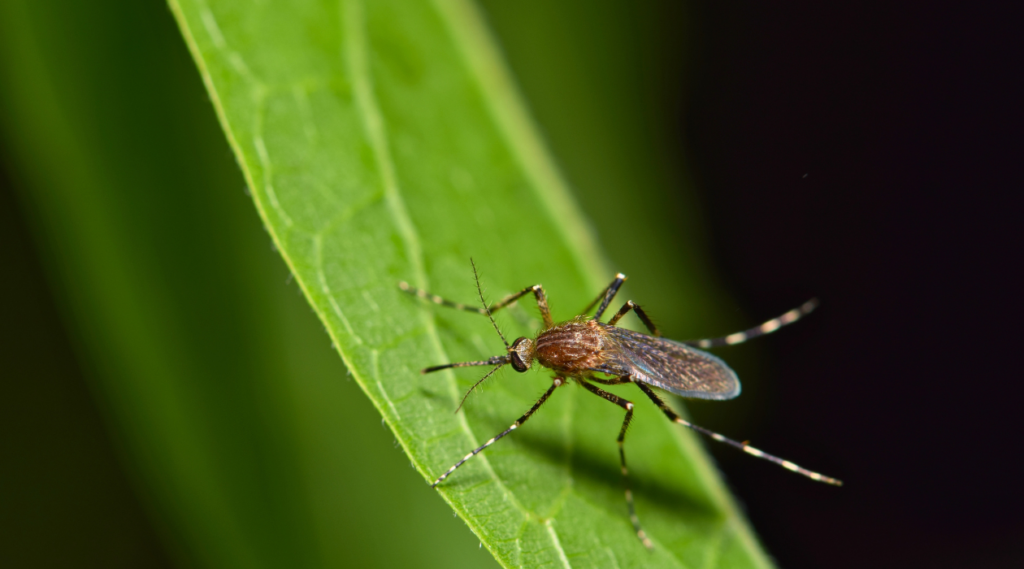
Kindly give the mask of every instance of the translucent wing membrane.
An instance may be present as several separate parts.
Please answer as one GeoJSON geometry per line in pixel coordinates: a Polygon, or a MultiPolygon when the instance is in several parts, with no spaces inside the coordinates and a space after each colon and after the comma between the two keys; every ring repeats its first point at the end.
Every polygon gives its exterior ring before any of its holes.
{"type": "Polygon", "coordinates": [[[601,325],[610,345],[605,347],[608,352],[601,369],[594,370],[618,376],[629,375],[634,379],[684,397],[717,400],[733,399],[740,394],[741,388],[737,375],[718,357],[678,342],[651,336],[609,325],[601,325]]]}

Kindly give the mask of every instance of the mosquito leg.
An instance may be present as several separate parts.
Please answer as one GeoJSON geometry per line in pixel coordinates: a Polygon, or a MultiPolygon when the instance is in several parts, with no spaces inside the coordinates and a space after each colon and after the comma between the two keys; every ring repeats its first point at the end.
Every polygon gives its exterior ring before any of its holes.
{"type": "Polygon", "coordinates": [[[582,314],[588,314],[592,308],[600,302],[600,306],[593,319],[599,320],[610,303],[615,296],[627,277],[621,273],[618,273],[610,285],[601,293],[583,310],[582,314]]]}
{"type": "Polygon", "coordinates": [[[527,287],[492,304],[487,308],[468,305],[451,301],[423,290],[412,287],[407,283],[403,281],[398,283],[399,288],[403,291],[420,298],[441,305],[486,316],[489,310],[491,314],[510,305],[532,291],[538,304],[545,327],[551,327],[553,323],[545,294],[541,285],[527,287]]]}
{"type": "Polygon", "coordinates": [[[618,385],[628,383],[632,383],[632,380],[627,376],[610,379],[604,379],[593,376],[586,377],[586,380],[605,385],[618,385]]]}
{"type": "MultiPolygon", "coordinates": [[[[642,528],[636,513],[632,493],[630,488],[624,450],[624,439],[633,415],[634,406],[632,402],[605,391],[589,383],[585,380],[579,380],[580,384],[589,391],[621,407],[627,411],[617,439],[626,500],[630,518],[638,537],[647,549],[653,549],[653,544],[642,528]]],[[[629,382],[628,378],[620,378],[626,380],[622,383],[629,382]]]]}
{"type": "Polygon", "coordinates": [[[472,306],[460,303],[454,302],[428,292],[424,290],[412,287],[404,281],[400,281],[398,285],[401,290],[407,293],[432,302],[436,304],[460,310],[486,315],[486,312],[484,308],[472,306]]]}
{"type": "Polygon", "coordinates": [[[682,425],[718,441],[739,449],[751,455],[777,464],[788,470],[818,481],[837,486],[842,486],[841,481],[801,467],[791,462],[766,453],[747,444],[730,439],[722,435],[684,420],[677,414],[648,386],[639,382],[633,382],[660,408],[671,421],[682,425]]]}
{"type": "Polygon", "coordinates": [[[660,337],[661,333],[649,318],[639,305],[630,300],[609,320],[608,325],[615,325],[618,321],[632,310],[635,312],[651,333],[654,336],[660,337]]]}
{"type": "Polygon", "coordinates": [[[683,342],[684,344],[701,348],[711,348],[741,343],[753,338],[774,332],[780,328],[796,321],[813,311],[818,305],[817,299],[811,299],[799,307],[791,310],[780,316],[753,328],[721,337],[709,339],[696,340],[683,342]]]}
{"type": "Polygon", "coordinates": [[[533,292],[546,330],[554,325],[550,312],[545,293],[542,286],[539,284],[531,287],[527,287],[522,290],[503,299],[493,304],[489,308],[490,312],[492,313],[511,304],[529,292],[533,292]]]}
{"type": "Polygon", "coordinates": [[[530,409],[507,429],[489,440],[468,454],[450,468],[432,483],[431,488],[435,487],[447,478],[454,471],[471,458],[475,456],[500,439],[518,428],[528,420],[544,403],[557,388],[565,384],[564,378],[555,377],[552,385],[530,409]]]}

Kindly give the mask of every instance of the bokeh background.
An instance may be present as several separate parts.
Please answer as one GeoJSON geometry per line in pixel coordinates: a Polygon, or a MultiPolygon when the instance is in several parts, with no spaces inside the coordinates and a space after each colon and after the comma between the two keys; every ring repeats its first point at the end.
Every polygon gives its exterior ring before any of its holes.
{"type": "MultiPolygon", "coordinates": [[[[1019,353],[1022,159],[1020,61],[1014,14],[933,2],[926,5],[720,2],[480,2],[540,126],[615,267],[630,275],[630,292],[675,338],[720,334],[777,314],[815,295],[823,306],[811,319],[774,337],[721,352],[744,379],[744,396],[732,403],[690,403],[695,421],[845,480],[842,490],[822,487],[725,449],[711,449],[766,547],[782,567],[1012,567],[1024,565],[1024,471],[1017,442],[1023,381],[1014,354],[1019,353]],[[707,298],[684,298],[672,281],[692,272],[706,276],[707,298]],[[701,314],[726,313],[708,330],[701,314]]],[[[142,341],[113,346],[144,360],[162,346],[200,346],[179,370],[219,380],[220,398],[242,397],[252,382],[271,392],[276,381],[305,382],[339,403],[335,428],[355,468],[331,499],[351,514],[337,536],[352,548],[351,566],[494,566],[465,527],[423,484],[342,366],[263,231],[198,77],[165,3],[106,0],[89,3],[9,0],[0,9],[0,220],[4,336],[0,346],[0,566],[11,567],[194,565],[181,520],[163,518],[140,474],[160,466],[134,463],[125,450],[132,417],[113,417],[103,379],[109,370],[110,328],[124,322],[166,330],[155,347],[142,341]],[[126,278],[150,284],[162,311],[134,313],[150,299],[116,288],[126,278]],[[83,258],[78,252],[122,234],[138,235],[129,243],[111,243],[109,256],[83,258]],[[110,290],[81,290],[75,274],[109,274],[110,290]]],[[[252,440],[273,440],[273,433],[244,433],[216,425],[247,459],[259,461],[252,440]]],[[[254,477],[287,477],[287,469],[269,463],[254,477]]]]}

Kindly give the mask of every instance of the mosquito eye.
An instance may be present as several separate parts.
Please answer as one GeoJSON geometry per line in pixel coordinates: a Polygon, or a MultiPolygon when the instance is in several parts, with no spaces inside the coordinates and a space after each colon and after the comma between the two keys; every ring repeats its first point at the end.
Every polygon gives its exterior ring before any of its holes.
{"type": "Polygon", "coordinates": [[[518,353],[513,352],[511,355],[511,364],[514,370],[518,372],[525,372],[528,368],[521,358],[518,353]]]}

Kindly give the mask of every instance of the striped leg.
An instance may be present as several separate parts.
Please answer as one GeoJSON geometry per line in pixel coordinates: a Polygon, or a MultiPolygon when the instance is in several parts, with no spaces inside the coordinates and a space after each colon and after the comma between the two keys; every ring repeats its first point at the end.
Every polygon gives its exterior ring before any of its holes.
{"type": "Polygon", "coordinates": [[[730,439],[722,435],[686,421],[680,417],[648,386],[639,382],[634,382],[665,414],[672,421],[682,425],[720,442],[730,445],[758,458],[764,459],[779,465],[786,469],[820,482],[838,486],[842,485],[841,481],[801,467],[791,462],[766,453],[747,444],[730,439]]]}
{"type": "Polygon", "coordinates": [[[614,325],[623,317],[631,311],[634,311],[641,320],[646,326],[653,336],[660,337],[661,333],[649,318],[639,305],[630,300],[609,320],[608,325],[614,325]]]}
{"type": "Polygon", "coordinates": [[[627,278],[624,274],[618,272],[615,278],[610,285],[591,302],[581,313],[586,315],[596,304],[601,303],[593,319],[599,320],[610,303],[617,293],[619,289],[627,278]]]}
{"type": "Polygon", "coordinates": [[[521,417],[507,429],[489,440],[468,454],[450,468],[433,482],[431,488],[435,487],[447,478],[454,471],[471,458],[478,454],[501,438],[518,428],[528,420],[541,406],[550,396],[557,387],[563,386],[565,381],[563,378],[555,377],[552,385],[533,406],[521,417]]]}
{"type": "Polygon", "coordinates": [[[740,332],[717,338],[688,341],[682,342],[688,345],[701,348],[711,348],[737,344],[759,336],[771,333],[786,325],[793,323],[814,310],[818,305],[818,299],[811,299],[799,307],[789,311],[782,315],[753,328],[740,332]]]}
{"type": "Polygon", "coordinates": [[[491,314],[510,305],[527,294],[532,292],[536,299],[546,328],[550,328],[553,324],[545,294],[541,285],[527,287],[516,293],[510,295],[486,308],[471,306],[460,303],[453,302],[423,290],[412,287],[406,282],[402,281],[397,284],[401,290],[418,297],[441,305],[456,309],[488,316],[488,310],[491,314]]]}
{"type": "Polygon", "coordinates": [[[626,413],[617,441],[626,499],[630,519],[638,537],[647,549],[653,549],[653,544],[642,528],[635,510],[634,502],[629,482],[624,449],[624,439],[632,418],[634,406],[632,402],[605,391],[583,380],[579,380],[580,384],[589,391],[625,409],[626,413]]]}

